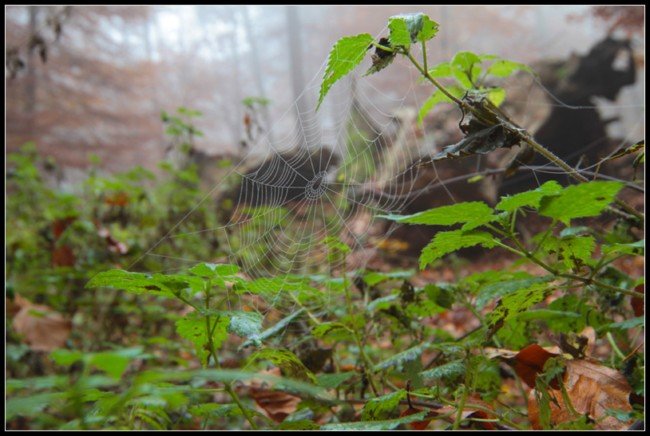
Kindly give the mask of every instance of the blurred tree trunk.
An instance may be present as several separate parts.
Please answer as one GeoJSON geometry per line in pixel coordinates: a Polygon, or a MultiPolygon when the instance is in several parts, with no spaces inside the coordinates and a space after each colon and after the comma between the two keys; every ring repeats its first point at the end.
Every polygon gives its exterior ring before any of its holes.
{"type": "MultiPolygon", "coordinates": [[[[251,22],[248,6],[244,6],[241,8],[244,21],[244,28],[248,42],[251,48],[250,52],[253,69],[253,75],[258,91],[258,96],[262,98],[266,99],[267,97],[262,74],[262,69],[257,41],[253,31],[253,26],[251,22]]],[[[262,105],[261,111],[266,132],[266,138],[272,147],[274,144],[272,128],[268,105],[262,105]]]]}
{"type": "Polygon", "coordinates": [[[301,145],[310,147],[316,145],[314,138],[306,134],[304,125],[308,124],[310,130],[317,130],[312,128],[311,124],[316,122],[313,106],[309,101],[308,94],[304,91],[306,87],[303,70],[302,41],[301,27],[297,7],[293,5],[286,7],[286,14],[288,30],[291,80],[292,89],[295,103],[296,119],[296,124],[298,131],[298,139],[301,145]]]}
{"type": "MultiPolygon", "coordinates": [[[[27,66],[25,111],[27,122],[27,135],[36,137],[34,130],[36,126],[36,109],[37,87],[38,86],[36,74],[36,51],[29,47],[28,49],[26,66],[27,66]]],[[[38,33],[38,16],[41,8],[37,6],[28,6],[29,18],[29,30],[30,42],[41,36],[38,33]]]]}

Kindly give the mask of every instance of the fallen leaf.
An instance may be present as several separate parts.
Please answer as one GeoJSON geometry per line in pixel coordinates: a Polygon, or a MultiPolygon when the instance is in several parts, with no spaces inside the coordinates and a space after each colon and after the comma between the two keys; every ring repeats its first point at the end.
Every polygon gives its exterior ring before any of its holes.
{"type": "MultiPolygon", "coordinates": [[[[461,413],[462,420],[469,420],[473,418],[480,419],[495,419],[496,415],[491,414],[482,409],[493,410],[490,406],[479,398],[473,395],[470,395],[462,412],[461,413]],[[474,406],[481,406],[480,410],[474,406]]],[[[457,413],[457,407],[448,405],[437,410],[437,414],[449,414],[452,420],[454,419],[457,413]]],[[[497,427],[491,422],[486,422],[476,421],[475,424],[483,430],[497,430],[497,427]]]]}
{"type": "Polygon", "coordinates": [[[70,334],[72,325],[70,320],[65,319],[62,315],[49,307],[44,305],[36,305],[25,299],[19,295],[15,296],[14,303],[19,309],[12,321],[12,325],[15,332],[21,336],[23,341],[30,346],[31,350],[49,352],[61,347],[64,345],[70,334]]]}
{"type": "MultiPolygon", "coordinates": [[[[629,401],[631,389],[625,377],[617,371],[597,363],[586,360],[567,360],[563,380],[569,399],[573,408],[579,415],[586,415],[595,422],[594,428],[598,430],[621,430],[626,429],[632,424],[633,420],[624,422],[607,414],[607,410],[616,410],[626,412],[633,411],[629,401]]],[[[565,404],[561,389],[549,389],[551,416],[551,425],[555,426],[559,424],[575,420],[580,417],[572,414],[571,409],[565,404]]],[[[536,391],[532,389],[528,399],[528,410],[531,423],[534,429],[540,429],[539,405],[536,399],[536,391]]]]}
{"type": "MultiPolygon", "coordinates": [[[[426,419],[421,421],[416,421],[408,424],[408,427],[413,430],[425,430],[428,426],[432,419],[426,419]]],[[[409,407],[403,411],[400,415],[400,417],[403,417],[419,413],[423,410],[413,407],[409,407]]]]}
{"type": "MultiPolygon", "coordinates": [[[[249,386],[249,395],[255,402],[266,414],[270,418],[276,422],[281,423],[287,416],[296,411],[301,398],[281,391],[275,391],[267,387],[266,384],[254,379],[249,386]]],[[[267,371],[262,371],[263,373],[272,375],[281,376],[281,372],[279,368],[273,368],[267,371]]]]}
{"type": "Polygon", "coordinates": [[[536,344],[532,344],[517,352],[510,350],[490,348],[486,349],[486,355],[490,358],[499,357],[507,363],[512,366],[517,374],[529,387],[534,388],[537,375],[543,372],[544,365],[549,358],[559,355],[561,353],[554,353],[536,344]]]}
{"type": "MultiPolygon", "coordinates": [[[[635,317],[639,317],[644,315],[644,295],[637,297],[631,297],[631,304],[634,311],[635,317]]],[[[644,294],[644,285],[642,284],[635,287],[635,291],[644,294]]]]}

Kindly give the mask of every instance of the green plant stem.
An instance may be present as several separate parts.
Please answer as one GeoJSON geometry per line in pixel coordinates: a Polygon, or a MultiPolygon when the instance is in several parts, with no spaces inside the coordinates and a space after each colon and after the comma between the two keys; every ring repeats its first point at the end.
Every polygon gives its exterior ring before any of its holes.
{"type": "MultiPolygon", "coordinates": [[[[529,145],[538,153],[563,170],[574,179],[581,182],[588,182],[589,180],[555,154],[542,145],[535,141],[529,133],[523,129],[515,127],[513,123],[496,107],[499,115],[507,119],[508,123],[502,123],[504,128],[510,133],[514,135],[521,141],[529,145]]],[[[428,71],[418,62],[408,50],[402,49],[400,52],[404,54],[425,78],[435,86],[446,96],[464,110],[471,112],[480,120],[485,121],[489,124],[495,124],[489,120],[486,120],[478,110],[465,102],[452,95],[443,85],[430,75],[428,71]]],[[[615,203],[624,210],[622,211],[610,206],[607,209],[625,218],[635,217],[639,221],[644,221],[644,214],[640,213],[623,201],[619,199],[615,199],[615,203]]]]}
{"type": "Polygon", "coordinates": [[[457,412],[455,420],[452,429],[454,430],[458,430],[462,421],[462,413],[465,407],[465,404],[467,400],[469,395],[469,391],[466,386],[463,386],[463,391],[461,399],[457,407],[457,412]]]}
{"type": "MultiPolygon", "coordinates": [[[[248,410],[243,404],[237,394],[232,387],[231,382],[224,382],[224,387],[226,391],[237,405],[253,430],[257,430],[258,428],[248,410]]],[[[209,359],[211,355],[216,367],[220,369],[220,363],[218,359],[213,339],[213,328],[210,321],[210,315],[205,315],[206,323],[206,332],[208,340],[208,350],[209,354],[207,363],[209,364],[209,359]]],[[[211,294],[210,289],[212,284],[208,281],[204,290],[205,292],[205,305],[208,310],[210,306],[211,294]]],[[[215,327],[218,322],[218,316],[215,322],[215,327]]]]}
{"type": "Polygon", "coordinates": [[[606,336],[608,341],[612,347],[614,351],[621,359],[625,360],[626,356],[624,354],[617,345],[611,333],[612,332],[607,332],[606,336]]]}

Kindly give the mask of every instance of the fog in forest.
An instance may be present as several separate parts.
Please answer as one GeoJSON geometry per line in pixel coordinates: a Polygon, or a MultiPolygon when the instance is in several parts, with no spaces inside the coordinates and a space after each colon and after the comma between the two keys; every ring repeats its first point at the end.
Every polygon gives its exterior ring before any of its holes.
{"type": "MultiPolygon", "coordinates": [[[[616,26],[616,17],[588,6],[106,6],[7,6],[6,10],[6,135],[9,152],[32,140],[42,156],[50,156],[66,171],[83,170],[94,155],[106,170],[115,171],[138,165],[153,169],[170,151],[161,112],[172,114],[180,107],[202,112],[194,121],[203,135],[196,137],[196,148],[207,155],[238,154],[246,147],[254,153],[283,149],[304,142],[341,149],[345,136],[340,134],[354,95],[380,128],[391,129],[390,119],[398,108],[418,108],[433,90],[419,79],[417,71],[402,60],[374,76],[362,77],[364,69],[336,85],[318,112],[314,112],[328,52],[339,37],[366,32],[377,37],[387,36],[386,20],[394,14],[423,11],[440,24],[439,34],[429,43],[430,65],[448,60],[459,50],[496,55],[529,64],[544,60],[568,58],[572,53],[582,55],[608,34],[630,39],[637,58],[636,84],[623,89],[615,102],[606,102],[600,110],[603,116],[619,116],[621,121],[607,125],[613,136],[637,138],[643,135],[644,58],[643,26],[616,26]],[[267,100],[251,114],[242,102],[251,97],[267,100]],[[252,115],[258,132],[256,141],[249,141],[252,115]]],[[[546,102],[528,101],[529,108],[539,104],[559,104],[551,99],[546,102]]],[[[644,10],[637,10],[643,24],[644,10]]],[[[524,92],[519,99],[530,99],[524,92]]]]}

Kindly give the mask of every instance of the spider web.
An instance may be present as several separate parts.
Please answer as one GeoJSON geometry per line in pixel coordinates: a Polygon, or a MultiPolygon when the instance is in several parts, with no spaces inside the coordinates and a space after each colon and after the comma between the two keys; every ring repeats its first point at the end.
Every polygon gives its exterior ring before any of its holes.
{"type": "MultiPolygon", "coordinates": [[[[325,65],[324,63],[298,98],[273,125],[290,124],[295,116],[294,128],[284,137],[271,142],[267,133],[256,147],[252,147],[205,196],[158,241],[133,263],[129,269],[148,256],[164,260],[165,272],[187,269],[198,262],[225,262],[239,265],[243,273],[252,278],[283,277],[281,285],[289,285],[292,275],[324,274],[331,277],[346,269],[342,259],[331,256],[331,238],[343,241],[356,253],[371,251],[389,239],[400,225],[393,223],[382,223],[376,216],[401,213],[420,195],[436,190],[451,203],[458,201],[447,186],[486,172],[486,164],[479,157],[474,173],[445,178],[440,178],[435,161],[430,166],[435,175],[425,186],[415,186],[422,169],[411,164],[422,157],[431,157],[447,144],[431,145],[420,139],[418,147],[407,147],[391,154],[392,162],[388,165],[385,158],[391,147],[382,142],[394,125],[394,114],[413,105],[418,109],[424,101],[415,90],[420,84],[412,78],[407,91],[398,99],[374,87],[369,80],[360,80],[352,99],[336,99],[331,95],[345,90],[345,80],[336,84],[318,113],[313,110],[325,65]],[[234,178],[239,184],[226,220],[217,227],[184,233],[182,224],[205,202],[213,202],[215,195],[224,189],[225,181],[234,178]],[[193,244],[207,244],[210,239],[219,241],[219,249],[209,258],[195,259],[174,256],[173,243],[183,238],[191,238],[193,244]],[[251,170],[249,161],[262,151],[267,151],[264,163],[251,170]],[[338,119],[324,120],[324,113],[339,114],[338,119]],[[335,144],[330,147],[321,146],[326,143],[335,144]]],[[[523,86],[529,90],[536,86],[550,97],[544,102],[523,99],[523,114],[532,105],[559,106],[576,110],[588,109],[593,106],[572,107],[560,101],[535,78],[523,86]]],[[[550,164],[522,167],[534,174],[563,172],[550,164]]],[[[401,126],[403,134],[417,137],[416,126],[401,126]]],[[[587,174],[596,174],[599,162],[580,169],[587,174]]],[[[634,138],[633,128],[619,146],[629,144],[634,138]]],[[[363,258],[355,267],[363,270],[371,258],[363,258]]],[[[589,144],[573,153],[579,156],[589,148],[589,144]]],[[[513,177],[508,183],[517,183],[517,177],[513,177]]]]}

